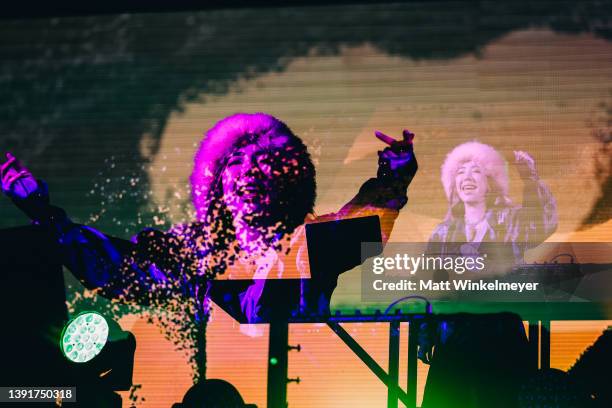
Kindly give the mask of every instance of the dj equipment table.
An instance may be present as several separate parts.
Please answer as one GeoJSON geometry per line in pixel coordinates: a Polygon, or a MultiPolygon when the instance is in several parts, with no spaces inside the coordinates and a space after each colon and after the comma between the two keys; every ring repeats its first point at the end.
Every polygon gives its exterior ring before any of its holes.
{"type": "MultiPolygon", "coordinates": [[[[287,408],[287,383],[296,380],[288,378],[288,356],[290,351],[296,348],[288,344],[289,324],[325,323],[372,372],[388,388],[387,408],[397,408],[399,400],[408,408],[417,408],[417,340],[421,323],[452,320],[457,316],[456,312],[481,313],[514,312],[528,323],[528,335],[530,354],[529,360],[534,368],[546,369],[550,367],[550,322],[554,320],[604,320],[612,317],[612,305],[587,302],[545,303],[470,303],[459,304],[448,302],[432,302],[435,314],[425,313],[404,313],[399,310],[390,314],[385,314],[379,310],[355,311],[349,314],[336,313],[325,316],[315,314],[305,315],[277,313],[264,319],[257,320],[255,324],[269,324],[268,372],[267,381],[267,408],[287,408]],[[388,360],[388,368],[383,368],[341,325],[341,323],[365,323],[382,322],[389,323],[388,360]],[[405,391],[399,383],[400,325],[403,321],[408,323],[408,346],[407,367],[408,375],[405,391]]],[[[222,281],[221,288],[213,288],[212,297],[215,302],[239,323],[248,323],[239,309],[230,288],[243,288],[250,281],[222,281]]],[[[269,281],[275,289],[271,293],[284,293],[285,297],[290,296],[297,282],[279,279],[269,281]]],[[[280,311],[283,305],[278,305],[280,311]]]]}

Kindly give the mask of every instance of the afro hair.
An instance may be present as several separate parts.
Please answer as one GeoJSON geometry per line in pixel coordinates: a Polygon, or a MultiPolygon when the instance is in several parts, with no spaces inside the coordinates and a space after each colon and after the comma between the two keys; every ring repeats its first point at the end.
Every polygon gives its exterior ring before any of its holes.
{"type": "Polygon", "coordinates": [[[205,221],[212,203],[217,188],[224,162],[239,142],[246,137],[250,137],[256,140],[267,135],[276,137],[287,136],[289,143],[298,148],[303,166],[305,170],[300,176],[302,182],[296,198],[300,199],[299,207],[303,207],[306,212],[312,211],[316,194],[315,175],[315,170],[306,147],[300,138],[295,135],[286,124],[271,115],[264,113],[238,113],[220,120],[205,135],[194,158],[194,167],[190,178],[193,202],[198,220],[205,221]]]}

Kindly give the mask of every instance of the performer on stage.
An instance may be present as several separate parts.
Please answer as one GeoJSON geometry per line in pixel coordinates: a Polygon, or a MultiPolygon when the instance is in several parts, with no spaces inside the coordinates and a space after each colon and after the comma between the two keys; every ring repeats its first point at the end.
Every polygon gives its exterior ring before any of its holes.
{"type": "MultiPolygon", "coordinates": [[[[548,187],[538,176],[533,158],[524,151],[514,151],[515,164],[524,184],[522,205],[514,205],[508,196],[509,184],[506,161],[493,147],[473,140],[457,146],[448,154],[441,168],[441,179],[449,205],[445,220],[437,226],[430,238],[429,253],[471,255],[485,252],[494,247],[498,262],[523,263],[525,251],[540,244],[556,230],[557,224],[556,202],[548,187]],[[490,246],[486,243],[499,243],[490,246]]],[[[516,407],[516,397],[521,381],[526,379],[530,368],[527,363],[527,341],[520,316],[509,313],[485,315],[460,314],[440,322],[435,326],[423,325],[419,342],[419,358],[431,365],[424,393],[422,408],[459,407],[516,407]]],[[[492,258],[487,263],[496,263],[492,258]]]]}
{"type": "MultiPolygon", "coordinates": [[[[384,240],[388,237],[399,211],[407,203],[406,190],[418,168],[412,147],[413,133],[404,130],[403,140],[397,141],[379,132],[376,136],[390,146],[379,152],[378,176],[365,182],[356,196],[337,213],[318,217],[313,215],[315,196],[315,170],[305,145],[285,124],[268,114],[252,114],[237,114],[223,119],[207,132],[194,159],[194,168],[191,176],[192,198],[198,218],[193,223],[175,226],[167,232],[143,230],[130,242],[114,239],[90,227],[73,223],[60,208],[51,206],[45,183],[37,180],[9,154],[1,169],[3,191],[36,223],[52,228],[62,244],[66,266],[89,288],[100,288],[104,296],[145,304],[181,301],[181,296],[196,300],[196,313],[206,317],[208,310],[207,282],[221,274],[245,278],[287,277],[293,269],[301,277],[308,277],[307,256],[303,223],[376,214],[380,216],[384,240]]],[[[249,318],[258,316],[258,304],[263,288],[254,284],[242,295],[241,302],[244,312],[249,318]]]]}

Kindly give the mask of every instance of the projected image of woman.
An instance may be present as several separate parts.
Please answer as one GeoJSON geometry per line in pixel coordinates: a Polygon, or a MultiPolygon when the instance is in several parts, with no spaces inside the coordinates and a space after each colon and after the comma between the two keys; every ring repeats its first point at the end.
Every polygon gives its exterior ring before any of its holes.
{"type": "Polygon", "coordinates": [[[507,163],[500,153],[490,146],[476,141],[471,141],[455,147],[447,156],[441,168],[441,179],[448,202],[448,210],[444,221],[436,227],[430,238],[430,243],[435,245],[443,253],[459,253],[476,248],[480,243],[487,242],[507,243],[516,262],[522,262],[526,250],[540,244],[556,230],[557,224],[556,202],[547,185],[539,178],[533,158],[525,151],[514,151],[515,165],[523,182],[523,205],[515,205],[509,197],[509,183],[507,163]]]}
{"type": "MultiPolygon", "coordinates": [[[[470,255],[494,252],[495,260],[488,258],[487,265],[503,261],[511,265],[524,262],[525,251],[540,244],[556,230],[557,224],[556,202],[547,185],[539,178],[533,158],[527,152],[514,151],[514,163],[524,184],[522,205],[515,205],[509,197],[509,180],[506,160],[491,146],[472,140],[455,147],[447,156],[441,168],[441,180],[448,202],[448,210],[444,221],[437,226],[430,237],[429,250],[441,255],[452,254],[470,255]]],[[[527,341],[521,317],[512,313],[458,314],[433,324],[422,325],[419,341],[419,357],[430,366],[422,404],[422,408],[459,407],[517,407],[517,391],[530,374],[530,366],[528,362],[527,341]]],[[[441,279],[450,279],[447,274],[441,279]]]]}
{"type": "MultiPolygon", "coordinates": [[[[405,130],[400,141],[378,132],[376,136],[388,146],[379,153],[378,174],[364,183],[356,196],[337,212],[317,217],[313,210],[316,194],[315,169],[305,144],[281,120],[264,113],[247,114],[239,113],[222,119],[206,133],[195,156],[191,183],[196,219],[192,222],[175,226],[166,232],[148,229],[139,233],[131,242],[112,239],[92,228],[71,222],[62,209],[50,205],[46,185],[38,180],[9,153],[1,169],[3,191],[36,223],[52,227],[58,234],[68,268],[90,288],[100,288],[106,296],[140,303],[166,305],[168,301],[176,303],[177,295],[199,303],[197,310],[206,315],[206,283],[221,274],[250,279],[280,278],[297,269],[298,277],[309,277],[302,265],[307,262],[304,223],[373,215],[379,215],[384,239],[388,238],[399,211],[407,202],[406,190],[417,170],[412,144],[413,134],[405,130]]],[[[257,317],[262,289],[261,282],[250,287],[242,296],[241,305],[250,322],[257,317]]]]}
{"type": "MultiPolygon", "coordinates": [[[[388,146],[379,153],[378,173],[363,184],[356,196],[337,212],[316,217],[313,210],[316,195],[315,169],[305,144],[280,120],[266,113],[236,114],[223,119],[207,132],[194,158],[194,167],[191,177],[192,199],[196,213],[195,221],[174,226],[166,232],[149,229],[140,232],[130,241],[113,238],[93,228],[73,223],[62,209],[51,205],[45,183],[37,179],[9,153],[0,168],[3,192],[37,224],[53,232],[60,245],[65,265],[87,288],[96,290],[104,296],[132,305],[154,306],[160,312],[153,316],[169,338],[183,350],[191,350],[190,357],[195,379],[206,377],[206,346],[205,335],[209,314],[211,281],[222,274],[230,278],[255,279],[239,295],[240,308],[249,323],[264,317],[274,305],[267,304],[263,295],[270,278],[310,278],[304,223],[335,220],[377,214],[381,222],[383,240],[387,239],[400,210],[407,202],[406,190],[417,170],[412,144],[413,134],[406,130],[398,141],[379,132],[375,135],[388,146]]],[[[322,288],[307,284],[306,279],[300,287],[299,307],[301,312],[328,313],[333,281],[322,288]]],[[[241,327],[249,335],[259,335],[258,328],[250,325],[241,327]]],[[[344,271],[327,270],[331,277],[344,271]]]]}

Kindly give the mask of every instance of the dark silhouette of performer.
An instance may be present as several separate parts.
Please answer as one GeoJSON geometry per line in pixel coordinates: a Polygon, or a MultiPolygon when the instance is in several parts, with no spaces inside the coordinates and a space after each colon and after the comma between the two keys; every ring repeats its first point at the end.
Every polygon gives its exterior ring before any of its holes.
{"type": "MultiPolygon", "coordinates": [[[[167,233],[149,229],[141,232],[130,242],[115,240],[92,228],[73,223],[60,208],[50,205],[46,183],[35,179],[10,153],[2,167],[2,189],[35,223],[52,227],[62,244],[66,266],[89,288],[101,288],[104,295],[145,304],[168,300],[177,286],[183,290],[188,286],[206,314],[205,282],[227,271],[230,277],[239,276],[240,272],[232,273],[232,269],[246,269],[248,277],[285,277],[294,264],[301,278],[308,275],[303,223],[376,214],[381,218],[384,240],[388,237],[399,210],[407,203],[406,190],[417,169],[412,146],[413,134],[405,130],[402,142],[378,132],[377,137],[389,145],[379,155],[379,169],[376,177],[365,182],[356,196],[337,213],[318,217],[313,216],[315,193],[315,170],[305,145],[284,123],[268,114],[253,114],[237,114],[222,120],[207,132],[194,159],[194,169],[191,176],[192,196],[198,219],[190,224],[173,226],[167,233]],[[278,269],[279,260],[283,263],[284,272],[278,269]]],[[[261,288],[252,287],[244,294],[243,307],[247,315],[255,315],[261,288]]]]}
{"type": "Polygon", "coordinates": [[[612,391],[609,385],[609,373],[612,366],[612,326],[609,326],[595,342],[585,350],[574,364],[568,371],[568,376],[573,384],[577,384],[582,392],[592,398],[593,407],[601,408],[612,406],[612,391]]]}
{"type": "MultiPolygon", "coordinates": [[[[389,146],[379,153],[378,175],[366,181],[356,196],[337,213],[318,217],[312,215],[315,196],[315,170],[305,145],[284,123],[265,113],[233,115],[218,122],[205,136],[194,159],[194,169],[191,177],[192,197],[198,218],[192,223],[174,226],[168,231],[144,230],[130,241],[113,238],[90,227],[73,223],[61,208],[51,205],[45,183],[37,179],[9,153],[1,169],[3,191],[36,223],[52,231],[60,243],[64,263],[83,284],[107,297],[130,303],[150,305],[173,312],[169,318],[160,322],[170,337],[179,343],[189,339],[194,343],[196,375],[203,377],[205,372],[205,346],[204,333],[209,313],[211,280],[222,274],[231,278],[258,278],[240,296],[240,306],[249,321],[255,321],[262,311],[261,302],[267,278],[292,277],[309,278],[304,223],[371,215],[380,216],[383,240],[388,238],[399,211],[407,202],[406,190],[417,170],[412,144],[413,134],[405,130],[401,142],[379,132],[375,135],[389,146]]],[[[341,271],[327,271],[335,279],[341,271]]],[[[320,297],[329,297],[330,293],[321,293],[320,297]]]]}

